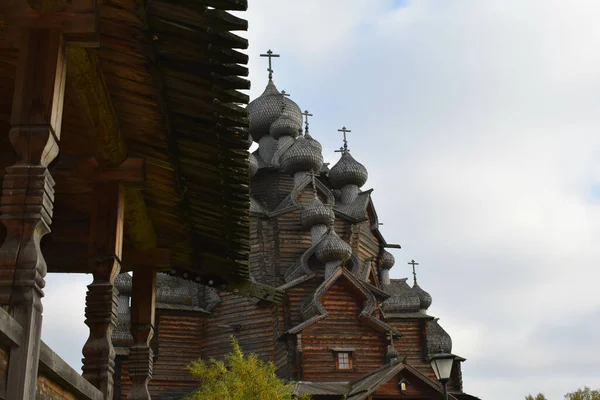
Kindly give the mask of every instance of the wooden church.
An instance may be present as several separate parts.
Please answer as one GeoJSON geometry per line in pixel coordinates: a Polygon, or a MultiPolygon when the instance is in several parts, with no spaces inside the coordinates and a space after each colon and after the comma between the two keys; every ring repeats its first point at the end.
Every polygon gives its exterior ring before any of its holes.
{"type": "MultiPolygon", "coordinates": [[[[345,135],[338,162],[330,167],[323,162],[322,145],[309,133],[308,114],[276,87],[272,78],[271,57],[276,56],[269,51],[269,79],[263,94],[248,104],[250,138],[248,144],[258,143],[258,149],[250,155],[250,271],[253,282],[276,288],[285,294],[281,302],[268,302],[236,290],[226,292],[213,281],[191,282],[169,274],[159,274],[157,281],[155,334],[151,344],[155,357],[153,377],[149,384],[152,399],[178,399],[194,391],[199,385],[185,367],[196,358],[220,358],[231,350],[229,337],[234,334],[245,352],[252,352],[274,363],[281,378],[295,382],[295,393],[309,393],[316,399],[441,399],[443,390],[428,362],[432,354],[452,351],[451,337],[428,312],[432,297],[414,281],[411,286],[406,279],[389,279],[395,259],[387,249],[400,246],[388,244],[379,231],[378,217],[369,190],[364,189],[368,176],[367,169],[352,156],[345,135]]],[[[112,337],[116,352],[115,398],[125,399],[131,386],[129,352],[133,339],[130,332],[130,314],[131,276],[122,273],[116,279],[119,301],[118,323],[112,337]]],[[[456,356],[448,385],[449,399],[477,399],[463,391],[461,365],[464,359],[456,356]]]]}

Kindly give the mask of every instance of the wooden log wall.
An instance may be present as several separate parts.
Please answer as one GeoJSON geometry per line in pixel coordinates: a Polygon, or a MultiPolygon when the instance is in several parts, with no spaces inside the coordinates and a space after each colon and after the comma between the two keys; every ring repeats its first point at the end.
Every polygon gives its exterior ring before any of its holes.
{"type": "Polygon", "coordinates": [[[276,358],[275,342],[278,334],[282,333],[283,326],[279,326],[279,319],[277,315],[277,309],[275,305],[257,306],[254,301],[236,295],[222,293],[221,302],[213,311],[211,316],[206,317],[206,321],[203,338],[200,348],[204,358],[220,358],[231,351],[230,335],[234,335],[245,353],[255,353],[264,360],[275,362],[276,358]]]}
{"type": "MultiPolygon", "coordinates": [[[[187,371],[187,366],[193,361],[203,356],[202,349],[204,342],[203,332],[205,323],[205,314],[186,312],[178,312],[159,310],[156,317],[156,339],[158,354],[154,364],[153,377],[149,384],[149,388],[152,398],[177,399],[189,394],[198,388],[199,382],[187,371]]],[[[129,377],[129,367],[126,359],[122,362],[121,377],[121,390],[120,399],[126,399],[131,385],[129,377]]]]}
{"type": "Polygon", "coordinates": [[[252,196],[262,204],[266,205],[267,209],[272,210],[278,206],[294,188],[293,176],[273,170],[260,170],[252,180],[252,196]]]}
{"type": "Polygon", "coordinates": [[[327,318],[306,329],[302,333],[302,351],[303,379],[309,381],[349,381],[354,380],[371,371],[385,364],[386,340],[385,335],[374,330],[357,319],[363,307],[361,299],[354,292],[351,286],[344,278],[340,278],[327,292],[321,299],[324,306],[329,314],[327,318]],[[335,353],[331,349],[337,346],[354,347],[353,360],[353,370],[336,370],[335,353]]]}
{"type": "Polygon", "coordinates": [[[387,320],[388,324],[400,331],[404,335],[393,342],[401,358],[407,355],[407,362],[424,375],[437,381],[435,374],[427,360],[425,339],[426,331],[426,320],[422,319],[404,319],[393,321],[387,320]]]}
{"type": "Polygon", "coordinates": [[[77,396],[63,387],[56,383],[51,379],[43,375],[39,375],[37,379],[36,396],[36,400],[77,400],[77,396]]]}

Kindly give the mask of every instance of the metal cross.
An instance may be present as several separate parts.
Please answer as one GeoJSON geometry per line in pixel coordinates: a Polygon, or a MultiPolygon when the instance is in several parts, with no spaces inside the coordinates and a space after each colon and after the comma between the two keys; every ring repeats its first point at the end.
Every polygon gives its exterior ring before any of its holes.
{"type": "Polygon", "coordinates": [[[282,90],[280,94],[282,97],[281,96],[282,102],[281,109],[284,110],[285,110],[286,106],[286,104],[285,100],[284,100],[286,96],[288,97],[291,95],[284,90],[282,90]]]}
{"type": "Polygon", "coordinates": [[[343,132],[344,139],[344,143],[343,148],[340,148],[340,151],[344,154],[350,150],[348,150],[347,139],[346,134],[351,132],[352,131],[345,128],[347,127],[344,126],[340,129],[338,129],[339,132],[343,132]]]}
{"type": "Polygon", "coordinates": [[[305,131],[308,132],[308,128],[309,124],[308,119],[309,116],[313,116],[313,114],[311,114],[306,110],[302,113],[305,118],[305,131]]]}
{"type": "Polygon", "coordinates": [[[273,70],[272,67],[272,58],[277,58],[281,56],[279,54],[275,54],[269,49],[266,54],[260,54],[261,57],[268,57],[269,66],[267,70],[269,73],[269,78],[271,81],[272,77],[273,70]]]}
{"type": "Polygon", "coordinates": [[[415,266],[420,264],[416,262],[415,263],[414,259],[410,261],[412,262],[408,262],[409,265],[412,265],[413,274],[414,278],[414,282],[416,285],[417,281],[417,278],[415,270],[415,266]]]}

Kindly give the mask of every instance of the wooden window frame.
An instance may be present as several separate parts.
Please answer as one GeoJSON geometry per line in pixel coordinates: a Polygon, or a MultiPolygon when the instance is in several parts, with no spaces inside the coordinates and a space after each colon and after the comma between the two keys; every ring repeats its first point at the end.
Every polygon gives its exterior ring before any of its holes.
{"type": "Polygon", "coordinates": [[[349,371],[353,370],[353,353],[350,351],[336,351],[335,354],[336,370],[345,371],[349,371]],[[343,355],[347,356],[347,368],[342,368],[341,365],[340,360],[342,356],[343,355]]]}

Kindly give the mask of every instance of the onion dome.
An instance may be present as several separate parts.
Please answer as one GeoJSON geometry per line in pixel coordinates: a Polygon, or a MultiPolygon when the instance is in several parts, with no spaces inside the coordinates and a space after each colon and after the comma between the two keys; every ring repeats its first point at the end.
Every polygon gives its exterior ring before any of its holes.
{"type": "Polygon", "coordinates": [[[294,121],[296,128],[302,126],[302,114],[300,109],[296,103],[281,94],[275,86],[272,80],[269,80],[264,92],[260,96],[249,103],[247,108],[249,119],[249,132],[255,140],[259,140],[261,137],[269,134],[271,125],[283,114],[290,117],[294,121]]]}
{"type": "Polygon", "coordinates": [[[426,340],[427,342],[427,349],[430,354],[439,353],[451,353],[452,349],[452,340],[450,336],[438,323],[438,318],[428,322],[428,327],[426,340]]]}
{"type": "Polygon", "coordinates": [[[132,286],[132,276],[127,273],[124,273],[117,275],[114,281],[114,285],[120,295],[127,295],[131,294],[132,286]]]}
{"type": "Polygon", "coordinates": [[[432,302],[432,298],[430,294],[425,291],[415,282],[411,290],[411,292],[415,293],[418,297],[420,301],[420,309],[423,310],[427,310],[430,306],[432,302]]]}
{"type": "Polygon", "coordinates": [[[283,114],[271,125],[269,130],[270,134],[273,138],[277,139],[282,136],[290,136],[294,138],[298,135],[299,131],[299,127],[293,119],[289,115],[283,114]]]}
{"type": "Polygon", "coordinates": [[[322,145],[309,134],[306,130],[305,137],[307,141],[307,144],[318,149],[319,152],[322,152],[322,145]]]}
{"type": "Polygon", "coordinates": [[[383,302],[382,305],[385,312],[393,313],[406,312],[418,312],[420,309],[420,299],[417,294],[412,291],[410,287],[406,282],[406,279],[393,279],[389,286],[385,286],[384,289],[386,293],[390,294],[390,298],[383,302]]]}
{"type": "Polygon", "coordinates": [[[300,216],[301,223],[305,228],[309,228],[315,225],[323,225],[330,226],[335,217],[332,208],[324,205],[318,197],[315,197],[312,203],[303,209],[300,216]]]}
{"type": "Polygon", "coordinates": [[[389,252],[385,250],[383,250],[380,261],[380,267],[384,269],[388,270],[392,268],[395,262],[395,259],[393,255],[389,252]]]}
{"type": "Polygon", "coordinates": [[[310,145],[304,136],[300,136],[295,142],[283,155],[281,161],[281,165],[284,170],[289,173],[293,173],[303,171],[311,171],[318,172],[321,168],[323,164],[323,157],[320,151],[315,147],[310,145]]]}
{"type": "Polygon", "coordinates": [[[368,173],[365,167],[354,159],[348,152],[345,152],[340,159],[331,169],[329,173],[329,182],[334,189],[338,189],[348,184],[356,185],[360,187],[364,185],[368,177],[368,173]]]}
{"type": "Polygon", "coordinates": [[[324,263],[335,261],[344,261],[350,258],[352,254],[352,250],[351,246],[339,237],[333,229],[330,229],[328,233],[323,238],[319,243],[316,250],[316,255],[319,260],[324,263]]]}
{"type": "Polygon", "coordinates": [[[249,176],[252,177],[256,174],[259,168],[258,160],[254,154],[250,153],[249,158],[249,176]]]}

